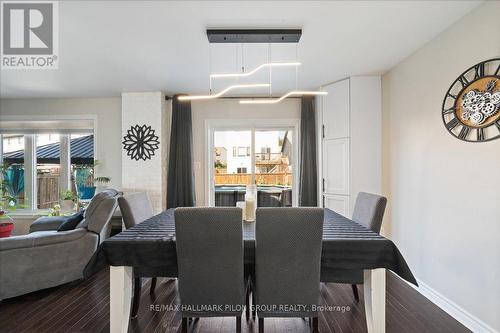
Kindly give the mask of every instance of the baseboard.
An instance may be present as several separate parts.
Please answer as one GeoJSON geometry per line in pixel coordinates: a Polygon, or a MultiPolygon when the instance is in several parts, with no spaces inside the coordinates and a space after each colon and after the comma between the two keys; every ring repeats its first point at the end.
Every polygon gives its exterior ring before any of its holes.
{"type": "Polygon", "coordinates": [[[417,280],[419,287],[413,285],[404,280],[406,282],[417,291],[451,316],[473,332],[496,333],[500,333],[488,325],[481,320],[464,309],[460,306],[443,295],[422,281],[418,279],[417,280]]]}

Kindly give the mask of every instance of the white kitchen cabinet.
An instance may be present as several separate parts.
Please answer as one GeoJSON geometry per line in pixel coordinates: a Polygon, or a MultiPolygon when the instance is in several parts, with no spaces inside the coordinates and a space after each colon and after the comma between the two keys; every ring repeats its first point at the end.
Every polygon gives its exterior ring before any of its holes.
{"type": "Polygon", "coordinates": [[[323,152],[324,192],[330,194],[349,195],[349,169],[350,159],[349,138],[342,138],[338,139],[325,140],[323,146],[323,152]]]}
{"type": "Polygon", "coordinates": [[[357,195],[360,191],[381,194],[381,80],[379,76],[360,76],[349,78],[320,87],[323,91],[328,91],[328,95],[322,96],[319,103],[320,117],[318,124],[321,140],[321,146],[318,150],[320,161],[319,176],[321,180],[320,194],[323,206],[334,210],[343,215],[351,217],[357,195]]]}
{"type": "Polygon", "coordinates": [[[349,196],[337,195],[324,194],[324,207],[332,210],[344,216],[348,216],[349,215],[350,205],[350,201],[349,203],[350,198],[349,196]]]}
{"type": "Polygon", "coordinates": [[[323,119],[323,130],[324,138],[328,140],[329,139],[346,138],[350,136],[350,129],[349,94],[349,80],[345,80],[325,87],[324,90],[328,92],[327,96],[323,98],[323,107],[327,110],[336,110],[333,112],[325,112],[323,119]]]}

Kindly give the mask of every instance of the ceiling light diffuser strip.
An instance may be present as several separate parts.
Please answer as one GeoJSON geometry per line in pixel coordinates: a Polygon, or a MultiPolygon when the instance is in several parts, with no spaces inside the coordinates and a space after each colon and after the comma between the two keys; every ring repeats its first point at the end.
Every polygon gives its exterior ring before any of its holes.
{"type": "Polygon", "coordinates": [[[210,76],[212,79],[217,78],[228,78],[243,77],[247,77],[252,75],[262,69],[268,67],[288,67],[292,66],[296,67],[301,65],[301,63],[299,62],[273,62],[271,63],[265,63],[260,65],[254,69],[246,73],[238,73],[216,74],[211,74],[210,76]]]}
{"type": "Polygon", "coordinates": [[[180,96],[179,95],[178,100],[183,101],[192,100],[196,100],[215,99],[220,97],[224,95],[228,92],[235,89],[256,88],[258,88],[269,87],[270,83],[265,83],[263,84],[245,84],[233,85],[228,87],[214,95],[200,95],[184,96],[180,96]]]}
{"type": "Polygon", "coordinates": [[[240,100],[239,103],[242,104],[273,104],[278,103],[287,98],[292,96],[309,95],[325,95],[329,94],[325,91],[291,91],[278,98],[258,99],[250,99],[240,100]]]}

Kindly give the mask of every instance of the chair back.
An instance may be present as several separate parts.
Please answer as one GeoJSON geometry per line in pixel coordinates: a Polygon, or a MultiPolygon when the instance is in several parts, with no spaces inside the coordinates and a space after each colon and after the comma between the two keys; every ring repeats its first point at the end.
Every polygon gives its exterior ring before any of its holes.
{"type": "Polygon", "coordinates": [[[148,219],[153,216],[153,211],[151,203],[146,192],[139,192],[122,196],[118,198],[118,202],[126,230],[148,219]]]}
{"type": "Polygon", "coordinates": [[[257,312],[259,317],[317,317],[317,312],[312,310],[312,306],[319,305],[320,267],[324,213],[322,208],[303,207],[297,208],[287,207],[289,208],[258,208],[256,214],[256,302],[258,306],[257,312]],[[271,310],[274,305],[304,305],[308,308],[294,311],[271,310]]]}
{"type": "Polygon", "coordinates": [[[182,316],[187,317],[222,316],[240,316],[244,302],[244,276],[243,253],[242,209],[233,207],[191,207],[189,208],[176,208],[174,213],[175,217],[177,259],[178,267],[178,282],[182,316]],[[214,306],[220,306],[221,310],[214,306]]]}
{"type": "Polygon", "coordinates": [[[280,198],[282,208],[283,207],[291,207],[292,205],[292,189],[283,189],[280,198]]]}
{"type": "Polygon", "coordinates": [[[375,232],[380,233],[382,222],[387,201],[385,197],[373,194],[363,192],[359,192],[356,201],[353,213],[353,217],[352,219],[356,222],[361,224],[375,232]]]}
{"type": "Polygon", "coordinates": [[[118,205],[117,200],[119,193],[113,189],[107,189],[95,195],[92,199],[84,213],[84,220],[80,222],[79,226],[85,227],[90,231],[99,235],[99,242],[101,243],[110,236],[111,228],[111,219],[118,205]]]}

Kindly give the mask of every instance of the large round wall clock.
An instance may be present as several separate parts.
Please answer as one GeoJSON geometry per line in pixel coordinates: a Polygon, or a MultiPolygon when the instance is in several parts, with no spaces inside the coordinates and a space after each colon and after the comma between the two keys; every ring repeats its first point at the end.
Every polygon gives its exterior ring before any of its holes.
{"type": "Polygon", "coordinates": [[[469,68],[454,81],[448,90],[444,99],[442,107],[442,117],[445,127],[453,136],[464,141],[471,142],[485,142],[500,138],[500,58],[496,58],[481,62],[469,68]]]}

